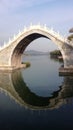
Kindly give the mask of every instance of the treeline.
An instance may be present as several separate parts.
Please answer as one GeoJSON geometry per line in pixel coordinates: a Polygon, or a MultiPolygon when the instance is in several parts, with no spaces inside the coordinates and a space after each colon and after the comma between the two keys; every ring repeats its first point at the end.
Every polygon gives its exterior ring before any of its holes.
{"type": "Polygon", "coordinates": [[[61,52],[59,51],[61,50],[53,50],[55,51],[51,51],[50,54],[50,55],[55,56],[62,56],[61,52]]]}

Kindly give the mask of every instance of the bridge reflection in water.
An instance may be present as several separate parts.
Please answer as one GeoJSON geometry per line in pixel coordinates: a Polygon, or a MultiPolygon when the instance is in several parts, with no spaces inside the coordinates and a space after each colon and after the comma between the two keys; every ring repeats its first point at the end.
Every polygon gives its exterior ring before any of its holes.
{"type": "Polygon", "coordinates": [[[73,95],[73,76],[65,76],[63,82],[61,86],[59,86],[59,90],[54,92],[53,92],[51,97],[45,97],[39,96],[32,92],[31,91],[27,85],[24,81],[22,75],[21,70],[17,70],[19,71],[16,71],[12,73],[5,73],[1,72],[3,73],[0,72],[0,91],[4,91],[5,93],[11,97],[17,102],[21,105],[30,109],[40,110],[43,109],[52,109],[57,108],[69,102],[71,102],[73,95]]]}

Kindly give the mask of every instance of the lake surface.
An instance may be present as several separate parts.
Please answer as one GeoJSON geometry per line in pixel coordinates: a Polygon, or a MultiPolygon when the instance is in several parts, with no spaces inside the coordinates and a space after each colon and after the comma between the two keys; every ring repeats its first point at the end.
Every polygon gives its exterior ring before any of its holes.
{"type": "Polygon", "coordinates": [[[29,68],[18,70],[12,73],[0,73],[0,130],[56,130],[67,130],[65,129],[73,130],[73,76],[59,76],[59,67],[63,64],[53,59],[52,58],[51,60],[49,55],[40,55],[38,56],[23,56],[23,61],[28,61],[32,64],[31,65],[29,68]]]}

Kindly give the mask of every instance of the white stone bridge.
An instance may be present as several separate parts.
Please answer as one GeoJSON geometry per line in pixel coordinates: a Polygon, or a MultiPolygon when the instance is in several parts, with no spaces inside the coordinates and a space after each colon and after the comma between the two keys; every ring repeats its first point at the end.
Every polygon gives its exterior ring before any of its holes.
{"type": "Polygon", "coordinates": [[[67,38],[62,37],[59,33],[60,32],[56,32],[52,29],[49,29],[49,28],[45,26],[47,25],[43,26],[42,27],[39,23],[39,25],[32,25],[34,26],[30,25],[29,27],[25,28],[24,29],[21,33],[19,30],[19,32],[16,36],[15,35],[11,41],[9,38],[9,42],[7,44],[3,43],[5,44],[1,47],[0,48],[0,70],[12,70],[16,69],[21,68],[22,64],[21,66],[21,58],[23,53],[28,45],[34,40],[38,38],[43,37],[47,38],[57,45],[62,54],[64,63],[64,68],[67,69],[73,69],[73,47],[72,43],[69,43],[67,39],[67,38]]]}

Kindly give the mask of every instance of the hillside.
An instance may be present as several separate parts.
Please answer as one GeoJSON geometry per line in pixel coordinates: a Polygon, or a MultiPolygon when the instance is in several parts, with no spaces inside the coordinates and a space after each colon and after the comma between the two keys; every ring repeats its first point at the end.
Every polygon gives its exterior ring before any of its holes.
{"type": "Polygon", "coordinates": [[[23,53],[26,55],[46,55],[50,53],[48,52],[43,52],[32,50],[28,50],[23,53]]]}

